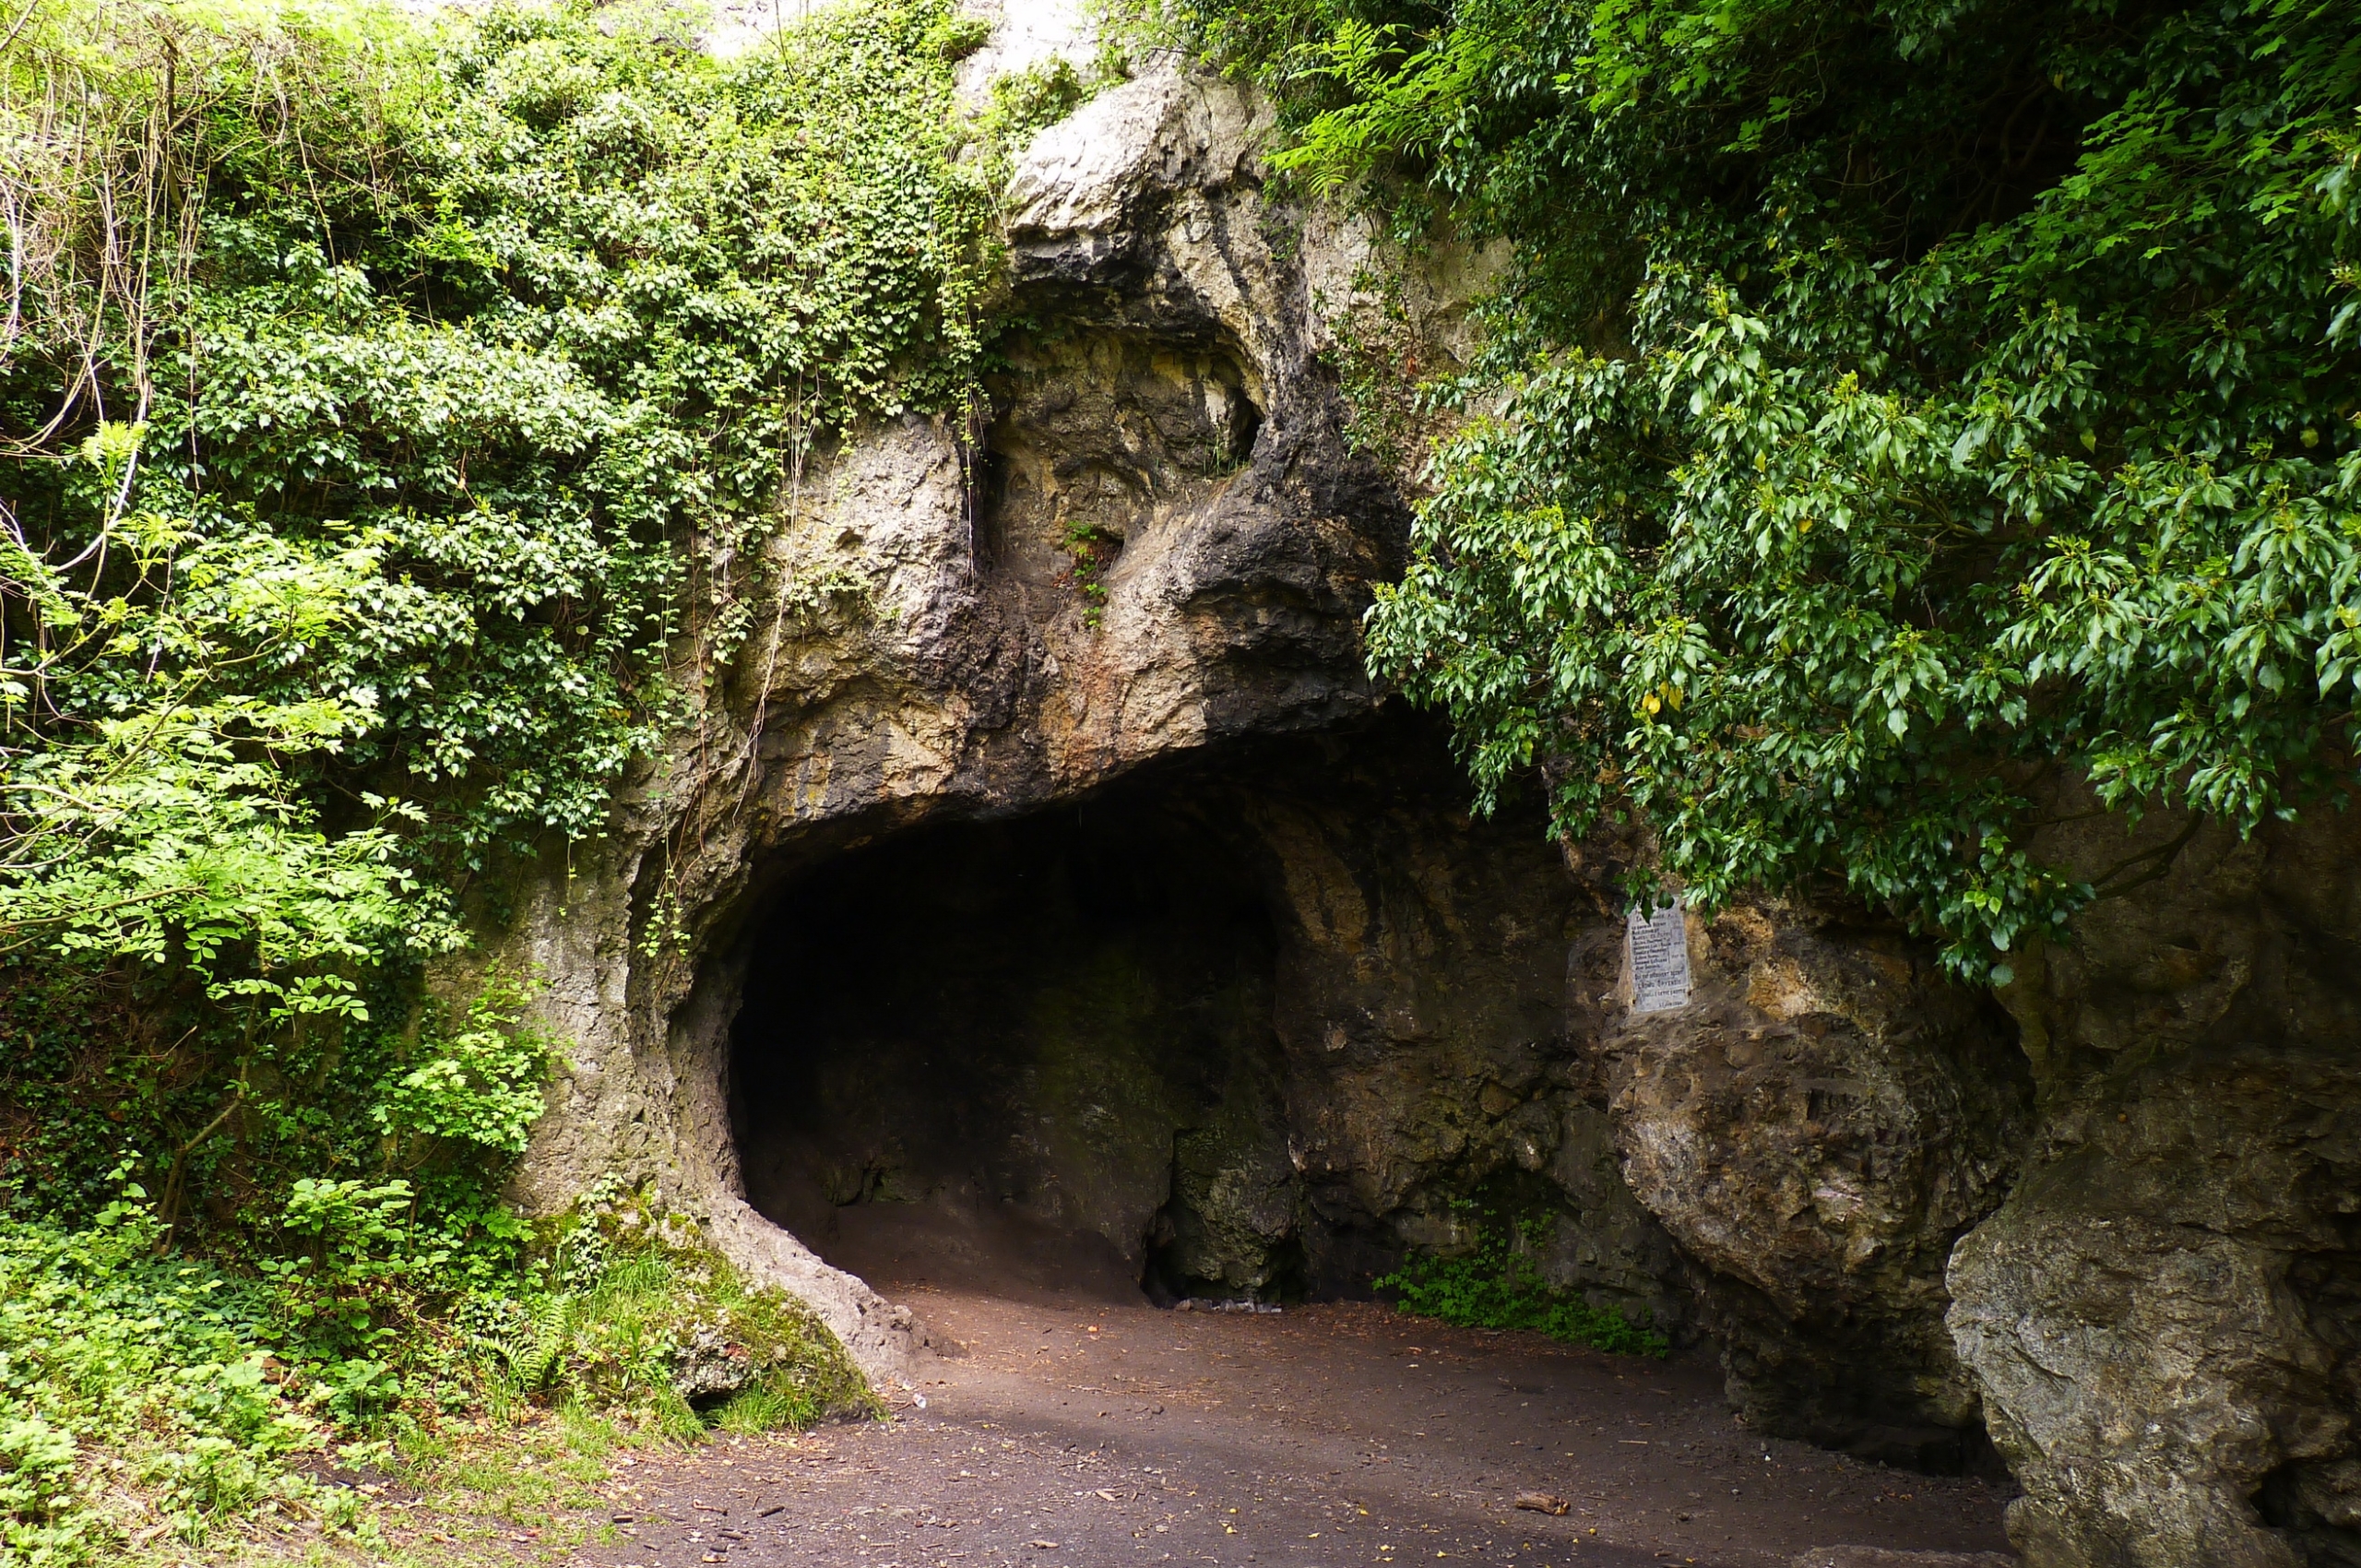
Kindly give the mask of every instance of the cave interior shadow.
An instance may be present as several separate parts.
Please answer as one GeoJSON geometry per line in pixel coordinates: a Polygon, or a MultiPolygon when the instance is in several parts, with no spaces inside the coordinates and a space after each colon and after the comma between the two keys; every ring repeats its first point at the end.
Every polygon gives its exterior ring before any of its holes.
{"type": "Polygon", "coordinates": [[[1287,1166],[1283,1053],[1272,1022],[1276,949],[1267,892],[1248,840],[1185,773],[1171,772],[1028,816],[926,826],[841,855],[789,883],[750,929],[742,1002],[731,1032],[731,1115],[749,1201],[836,1264],[887,1288],[924,1284],[1018,1296],[1280,1298],[1302,1293],[1299,1205],[1287,1166]]]}

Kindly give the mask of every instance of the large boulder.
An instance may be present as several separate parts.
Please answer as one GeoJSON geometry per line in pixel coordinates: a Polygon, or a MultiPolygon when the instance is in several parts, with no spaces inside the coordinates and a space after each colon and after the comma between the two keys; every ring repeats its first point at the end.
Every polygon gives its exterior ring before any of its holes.
{"type": "Polygon", "coordinates": [[[2165,1568],[2197,1563],[2272,1568],[2361,1562],[2361,822],[2327,813],[2246,837],[2159,815],[2128,832],[2120,818],[2081,818],[2047,848],[2120,889],[2085,912],[2067,940],[2026,957],[2002,996],[2017,1015],[2041,1078],[2046,1114],[2024,1178],[2004,1206],[1961,1244],[1951,1265],[1951,1323],[1962,1357],[1982,1384],[1992,1436],[2026,1491],[2010,1513],[2011,1534],[2033,1568],[2165,1568]]]}
{"type": "Polygon", "coordinates": [[[1897,932],[1847,924],[1788,903],[1761,899],[1687,922],[1693,992],[1684,1007],[1635,1014],[1619,944],[1593,957],[1589,980],[1610,1125],[1631,1190],[1696,1267],[1699,1302],[1720,1347],[1732,1402],[1761,1429],[1915,1467],[1961,1470],[1984,1460],[1977,1386],[1952,1351],[1944,1268],[1954,1241],[2001,1203],[2031,1125],[2031,1080],[2007,1019],[1987,998],[1946,980],[1926,945],[1897,932]]]}

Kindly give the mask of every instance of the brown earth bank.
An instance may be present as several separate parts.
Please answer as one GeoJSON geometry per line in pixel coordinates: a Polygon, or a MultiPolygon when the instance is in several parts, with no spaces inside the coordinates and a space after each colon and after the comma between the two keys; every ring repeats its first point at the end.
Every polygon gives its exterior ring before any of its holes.
{"type": "Polygon", "coordinates": [[[727,1439],[696,1453],[651,1455],[613,1471],[609,1522],[577,1560],[587,1568],[869,1564],[875,1568],[1095,1568],[1101,1564],[1659,1563],[1786,1568],[1799,1562],[1940,1565],[2001,1562],[2003,1489],[1982,1479],[1925,1477],[1753,1434],[1726,1409],[1718,1371],[1699,1360],[1649,1360],[1561,1346],[1532,1335],[1455,1329],[1364,1301],[1317,1305],[1272,1313],[1164,1311],[1092,1292],[997,1294],[920,1287],[896,1290],[966,1353],[929,1363],[908,1389],[892,1389],[893,1419],[774,1439],[727,1439]],[[1562,1516],[1515,1505],[1533,1491],[1564,1502],[1562,1516]]]}

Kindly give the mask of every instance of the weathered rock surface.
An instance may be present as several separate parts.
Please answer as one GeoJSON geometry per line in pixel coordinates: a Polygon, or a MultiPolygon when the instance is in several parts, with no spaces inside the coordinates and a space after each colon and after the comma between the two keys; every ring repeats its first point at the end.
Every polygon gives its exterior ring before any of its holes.
{"type": "Polygon", "coordinates": [[[2031,1080],[2006,1017],[1986,999],[1946,982],[1923,945],[1890,932],[1848,927],[1783,904],[1734,906],[1710,924],[1690,918],[1693,999],[1679,1011],[1635,1015],[1628,1009],[1628,982],[1597,950],[1586,977],[1617,1144],[1631,1189],[1700,1268],[1699,1301],[1721,1348],[1734,1405],[1762,1428],[1892,1462],[1957,1470],[1981,1458],[1977,1388],[1951,1350],[1944,1271],[1953,1242],[2005,1196],[2031,1123],[2031,1080]]]}
{"type": "Polygon", "coordinates": [[[1691,1313],[1669,1240],[1624,1186],[1605,1135],[1605,1111],[1565,1007],[1566,952],[1607,915],[1593,889],[1569,876],[1528,807],[1480,823],[1465,814],[1461,785],[1440,743],[1408,726],[1311,766],[1262,768],[1263,786],[1237,808],[1258,838],[1281,941],[1276,1028],[1287,1048],[1291,1138],[1308,1211],[1321,1221],[1311,1241],[1310,1281],[1320,1289],[1358,1291],[1408,1245],[1447,1248],[1468,1239],[1471,1194],[1488,1203],[1501,1222],[1526,1218],[1525,1241],[1549,1280],[1680,1334],[1691,1313]]]}
{"type": "MultiPolygon", "coordinates": [[[[1266,204],[1255,152],[1267,119],[1241,89],[1158,71],[1105,92],[1027,150],[1011,187],[1011,289],[1032,329],[1010,337],[982,435],[916,417],[856,433],[793,481],[761,568],[774,598],[724,665],[702,671],[703,721],[637,788],[612,839],[533,891],[519,953],[552,977],[552,1016],[579,1044],[518,1182],[521,1197],[552,1208],[611,1170],[648,1181],[742,1265],[804,1296],[866,1369],[890,1373],[924,1346],[924,1325],[807,1248],[904,1202],[1102,1242],[1118,1269],[1211,1296],[1360,1289],[1410,1247],[1465,1241],[1474,1197],[1513,1218],[1547,1277],[1675,1332],[1718,1324],[1739,1396],[1774,1424],[1899,1452],[1973,1425],[1975,1407],[1940,1332],[1941,1249],[1998,1196],[2017,1111],[1987,1019],[1933,987],[1918,956],[1765,908],[1698,960],[1708,983],[1681,1017],[1628,1028],[1609,1001],[1621,923],[1607,880],[1567,865],[1527,816],[1470,824],[1460,780],[1430,731],[1382,719],[1357,644],[1371,586],[1398,568],[1407,521],[1400,484],[1344,441],[1347,413],[1317,353],[1339,341],[1321,310],[1365,280],[1366,234],[1266,204]],[[1113,919],[1088,888],[1014,907],[984,836],[1121,789],[1169,846],[1132,856],[1154,897],[1113,919]],[[778,944],[833,873],[897,867],[865,906],[894,963],[870,972],[876,1004],[839,986],[859,955],[793,971],[812,1004],[747,1000],[781,977],[778,944]],[[1218,919],[1133,916],[1216,889],[1251,918],[1251,941],[1218,919]],[[940,862],[907,847],[958,823],[980,825],[940,862]]],[[[1473,265],[1430,268],[1422,310],[1435,304],[1473,265]]],[[[1418,351],[1447,353],[1460,328],[1442,318],[1418,351]]]]}
{"type": "Polygon", "coordinates": [[[2011,1534],[2034,1568],[2361,1562],[2361,1063],[2353,1047],[2361,1031],[2361,823],[2326,812],[2238,840],[2230,831],[2153,817],[2130,836],[2113,819],[2060,829],[2050,851],[2120,885],[2155,873],[2089,909],[2067,942],[2036,956],[2001,994],[2020,1018],[2046,1104],[2039,1139],[2022,1184],[1952,1258],[1951,1321],[1962,1357],[1982,1382],[1993,1437],[2027,1492],[2011,1510],[2011,1534]]]}
{"type": "Polygon", "coordinates": [[[764,564],[777,601],[724,668],[708,672],[705,720],[642,785],[605,848],[529,889],[516,953],[550,976],[549,1013],[578,1044],[517,1183],[521,1198],[554,1208],[609,1170],[640,1175],[706,1222],[732,1257],[804,1294],[865,1367],[892,1370],[923,1337],[908,1318],[744,1205],[728,1111],[728,1029],[742,993],[748,921],[795,873],[863,840],[929,819],[1007,814],[1070,799],[1148,760],[1250,736],[1330,728],[1374,710],[1355,639],[1369,586],[1397,560],[1406,515],[1392,487],[1344,448],[1334,391],[1311,362],[1299,272],[1272,255],[1252,151],[1260,111],[1242,91],[1165,74],[1114,88],[1042,139],[1019,166],[1012,287],[1047,329],[1015,345],[983,451],[949,425],[913,417],[857,434],[797,480],[764,564]],[[807,587],[849,575],[866,590],[815,600],[807,587]]]}
{"type": "MultiPolygon", "coordinates": [[[[2361,1016],[2361,836],[2339,820],[2181,842],[2162,877],[2102,905],[1991,1005],[1943,983],[1916,943],[1768,900],[1689,931],[1694,994],[1675,1012],[1631,1014],[1611,845],[1561,856],[1528,817],[1474,824],[1432,732],[1389,718],[1360,670],[1358,616],[1404,548],[1404,486],[1345,441],[1330,296],[1361,289],[1367,235],[1266,201],[1256,151],[1267,117],[1249,93],[1159,71],[1104,93],[1027,150],[1012,188],[1010,287],[1025,317],[976,430],[913,416],[851,434],[791,483],[757,574],[770,596],[727,659],[682,672],[706,702],[697,728],[635,785],[611,837],[525,889],[515,953],[550,976],[549,1014],[578,1044],[518,1182],[521,1198],[554,1209],[608,1171],[644,1180],[747,1269],[802,1294],[868,1371],[891,1373],[926,1346],[925,1325],[805,1246],[894,1215],[934,1214],[959,1235],[1092,1237],[1117,1277],[1216,1298],[1362,1289],[1408,1246],[1464,1241],[1471,1196],[1531,1218],[1525,1241],[1551,1279],[1721,1347],[1734,1400],[1761,1426],[1922,1466],[1972,1463],[1984,1422],[2025,1486],[2015,1536],[2034,1564],[2361,1562],[2361,1449],[2355,1446],[2361,1097],[2351,1048],[2361,1016]]],[[[2066,821],[2052,849],[2095,874],[2178,833],[2154,817],[2127,851],[2108,821],[2066,821]]],[[[1451,351],[1447,277],[1481,275],[1474,259],[1427,278],[1418,355],[1451,351]]]]}
{"type": "Polygon", "coordinates": [[[696,1326],[674,1352],[671,1382],[674,1392],[688,1402],[715,1401],[742,1390],[753,1382],[758,1371],[753,1355],[746,1347],[731,1343],[722,1326],[708,1324],[696,1326]]]}

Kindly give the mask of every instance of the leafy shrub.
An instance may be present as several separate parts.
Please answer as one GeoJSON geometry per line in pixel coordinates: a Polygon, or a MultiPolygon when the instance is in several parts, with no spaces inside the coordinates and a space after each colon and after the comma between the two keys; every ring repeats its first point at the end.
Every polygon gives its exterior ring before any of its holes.
{"type": "MultiPolygon", "coordinates": [[[[683,18],[663,6],[515,6],[419,19],[368,8],[194,14],[117,0],[72,0],[31,13],[0,58],[0,174],[18,304],[0,349],[0,942],[24,988],[128,986],[172,1045],[118,1054],[117,1109],[174,1234],[273,1225],[296,1177],[410,1181],[424,1225],[475,1212],[537,1111],[543,1066],[515,977],[492,977],[459,1021],[421,1002],[421,974],[467,943],[459,902],[496,921],[504,869],[603,829],[620,772],[706,700],[700,683],[752,635],[794,636],[817,608],[862,604],[866,586],[839,560],[799,561],[769,581],[760,541],[778,526],[813,445],[858,418],[964,408],[977,356],[991,203],[979,172],[955,164],[949,56],[975,42],[948,0],[848,0],[725,65],[677,42],[683,18]]],[[[8,1059],[0,1099],[41,1093],[8,1059]]]]}
{"type": "Polygon", "coordinates": [[[0,1417],[0,1562],[20,1560],[30,1563],[61,1560],[77,1546],[83,1533],[83,1522],[68,1517],[75,1497],[75,1463],[78,1448],[73,1436],[50,1425],[40,1414],[0,1417]]]}
{"type": "Polygon", "coordinates": [[[130,1491],[145,1493],[188,1538],[200,1538],[213,1521],[268,1496],[297,1497],[308,1488],[282,1461],[324,1445],[324,1423],[267,1377],[263,1293],[251,1284],[157,1251],[162,1229],[135,1189],[82,1229],[14,1218],[0,1220],[0,1564],[75,1563],[96,1558],[139,1504],[130,1491]]]}
{"type": "Polygon", "coordinates": [[[2170,804],[2247,829],[2352,790],[2361,660],[2361,420],[2347,391],[2361,362],[2361,42],[2348,8],[2294,0],[2118,6],[2023,0],[1917,6],[1724,0],[1153,0],[1170,24],[1287,95],[1297,140],[1275,160],[1300,178],[1517,246],[1479,364],[1434,390],[1474,417],[1436,456],[1408,569],[1368,621],[1372,670],[1448,715],[1485,803],[1539,766],[1559,831],[1577,835],[1636,807],[1661,854],[1633,871],[1631,897],[1649,903],[1667,872],[1701,909],[1756,884],[1850,897],[1938,936],[1955,973],[2007,984],[2011,953],[2161,870],[2151,855],[2086,883],[2031,852],[2064,778],[2127,813],[2170,804]]]}
{"type": "Polygon", "coordinates": [[[990,84],[987,101],[974,122],[977,136],[1000,170],[1007,167],[1038,132],[1067,118],[1094,94],[1095,88],[1064,56],[1053,56],[1023,70],[998,76],[990,84]]]}
{"type": "Polygon", "coordinates": [[[129,1531],[156,1515],[191,1542],[267,1501],[356,1524],[349,1497],[323,1492],[306,1467],[342,1443],[418,1431],[445,1410],[530,1404],[594,1408],[671,1438],[789,1427],[876,1408],[863,1379],[825,1327],[776,1288],[753,1288],[680,1222],[653,1220],[636,1198],[609,1186],[542,1234],[500,1291],[470,1289],[454,1299],[444,1265],[407,1225],[412,1206],[397,1184],[303,1182],[285,1220],[314,1250],[251,1278],[158,1251],[164,1230],[136,1188],[80,1229],[0,1215],[0,1568],[103,1562],[129,1531]]]}
{"type": "Polygon", "coordinates": [[[403,1063],[374,1091],[372,1116],[385,1135],[406,1140],[444,1139],[474,1146],[496,1157],[522,1154],[530,1127],[544,1109],[543,1087],[555,1057],[556,1042],[536,1021],[530,1010],[536,989],[522,979],[495,969],[485,976],[469,1006],[464,1026],[447,1031],[430,1015],[416,1059],[403,1063]]]}
{"type": "Polygon", "coordinates": [[[1662,1357],[1669,1354],[1669,1342],[1643,1322],[1636,1323],[1618,1312],[1593,1306],[1575,1293],[1551,1286],[1516,1242],[1516,1229],[1488,1211],[1476,1225],[1473,1245],[1461,1252],[1415,1251],[1397,1270],[1374,1280],[1376,1289],[1395,1292],[1397,1310],[1461,1326],[1536,1331],[1558,1340],[1616,1353],[1662,1357]]]}

